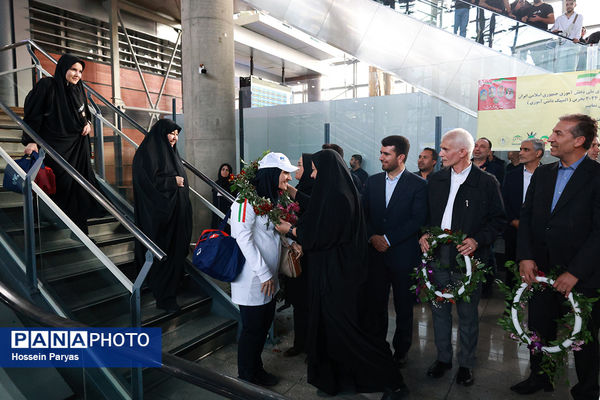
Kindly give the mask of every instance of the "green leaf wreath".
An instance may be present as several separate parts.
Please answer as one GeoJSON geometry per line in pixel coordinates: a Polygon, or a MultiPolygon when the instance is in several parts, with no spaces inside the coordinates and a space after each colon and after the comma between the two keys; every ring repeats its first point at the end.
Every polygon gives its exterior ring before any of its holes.
{"type": "Polygon", "coordinates": [[[462,256],[460,253],[455,257],[459,268],[466,274],[460,282],[452,282],[448,285],[444,287],[436,286],[434,282],[434,274],[433,265],[438,269],[450,267],[446,265],[442,265],[434,256],[435,250],[440,244],[450,244],[457,245],[462,244],[467,235],[459,231],[453,231],[436,227],[430,227],[423,232],[429,235],[429,250],[422,257],[421,264],[413,275],[416,279],[416,284],[412,286],[410,290],[415,292],[419,300],[424,303],[430,302],[434,305],[445,302],[454,303],[458,300],[470,302],[472,293],[477,289],[480,282],[486,282],[485,276],[489,273],[490,268],[475,258],[462,256]],[[471,275],[467,274],[467,263],[471,264],[471,275]]]}
{"type": "Polygon", "coordinates": [[[267,225],[270,222],[276,225],[280,223],[280,218],[294,225],[297,221],[297,214],[300,208],[298,204],[292,200],[287,191],[279,190],[279,198],[277,204],[272,204],[270,200],[264,197],[259,196],[252,182],[256,176],[259,165],[259,161],[271,151],[265,151],[258,159],[248,163],[242,161],[245,165],[240,174],[234,175],[230,175],[229,180],[232,184],[230,190],[237,193],[236,201],[241,204],[246,198],[253,209],[256,215],[268,215],[267,225]]]}
{"type": "MultiPolygon", "coordinates": [[[[523,327],[522,323],[526,307],[529,301],[536,292],[547,290],[555,290],[551,284],[559,274],[554,271],[546,276],[543,272],[539,270],[538,277],[546,278],[549,282],[537,282],[528,287],[526,282],[511,288],[499,280],[495,280],[505,297],[506,308],[502,318],[498,319],[498,324],[508,333],[510,337],[520,345],[526,345],[532,354],[542,353],[541,369],[550,379],[553,386],[563,376],[567,377],[565,373],[568,361],[568,355],[570,351],[580,351],[582,345],[596,339],[592,337],[587,324],[590,318],[593,305],[598,299],[586,297],[579,293],[571,291],[573,303],[565,298],[565,305],[570,311],[557,320],[557,339],[544,344],[536,332],[523,327]]],[[[507,261],[506,266],[507,270],[513,272],[516,278],[520,283],[519,271],[514,261],[507,261]]]]}

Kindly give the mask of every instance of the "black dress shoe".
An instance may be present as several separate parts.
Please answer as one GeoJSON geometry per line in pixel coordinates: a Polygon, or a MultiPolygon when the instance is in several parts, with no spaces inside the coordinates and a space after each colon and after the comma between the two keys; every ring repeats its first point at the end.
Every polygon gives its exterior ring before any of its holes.
{"type": "Polygon", "coordinates": [[[276,386],[279,382],[279,378],[273,374],[269,373],[263,369],[263,370],[258,371],[253,381],[255,384],[266,387],[276,386]]]}
{"type": "Polygon", "coordinates": [[[405,354],[402,356],[396,355],[396,353],[393,357],[393,360],[397,368],[403,368],[406,366],[408,358],[408,356],[409,355],[405,354]]]}
{"type": "Polygon", "coordinates": [[[471,386],[474,382],[474,381],[471,369],[464,367],[459,367],[458,373],[456,379],[456,383],[459,384],[466,386],[471,386]]]}
{"type": "Polygon", "coordinates": [[[286,357],[293,357],[302,353],[303,351],[298,348],[294,347],[291,347],[283,353],[283,356],[286,357]]]}
{"type": "Polygon", "coordinates": [[[546,392],[550,392],[554,391],[554,388],[549,380],[546,376],[538,376],[531,374],[527,379],[510,387],[510,390],[522,395],[531,394],[543,389],[546,392]]]}
{"type": "Polygon", "coordinates": [[[453,369],[452,368],[452,363],[447,363],[437,360],[428,368],[427,373],[427,375],[434,378],[439,378],[443,376],[447,370],[453,369]]]}
{"type": "Polygon", "coordinates": [[[386,391],[382,397],[381,400],[398,400],[406,398],[409,394],[409,392],[408,387],[404,384],[403,383],[400,387],[393,391],[386,391]]]}
{"type": "Polygon", "coordinates": [[[168,313],[173,313],[177,312],[181,310],[181,308],[178,304],[175,298],[168,298],[164,300],[156,302],[156,308],[166,311],[168,313]]]}

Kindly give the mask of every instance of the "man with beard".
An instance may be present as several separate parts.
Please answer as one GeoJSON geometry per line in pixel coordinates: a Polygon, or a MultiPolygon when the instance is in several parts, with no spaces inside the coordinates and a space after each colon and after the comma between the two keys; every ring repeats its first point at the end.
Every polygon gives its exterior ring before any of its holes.
{"type": "Polygon", "coordinates": [[[396,314],[396,326],[393,341],[395,363],[400,366],[404,365],[412,339],[414,294],[410,293],[411,280],[410,275],[418,264],[420,255],[418,243],[419,230],[425,223],[427,212],[427,183],[404,169],[410,145],[408,140],[402,136],[388,136],[381,141],[380,159],[384,172],[371,176],[367,181],[363,197],[364,210],[367,224],[367,235],[369,243],[368,311],[366,315],[365,329],[383,340],[386,339],[388,324],[388,308],[390,285],[393,290],[394,306],[396,314]]]}
{"type": "Polygon", "coordinates": [[[367,172],[362,168],[362,156],[358,154],[354,154],[351,158],[349,163],[351,168],[350,170],[351,174],[355,175],[359,179],[361,183],[361,187],[359,191],[363,191],[364,187],[369,176],[367,172]]]}
{"type": "Polygon", "coordinates": [[[419,171],[415,173],[417,175],[427,180],[428,180],[433,172],[434,168],[437,164],[438,157],[438,153],[432,148],[426,147],[420,154],[418,160],[418,167],[419,171]]]}

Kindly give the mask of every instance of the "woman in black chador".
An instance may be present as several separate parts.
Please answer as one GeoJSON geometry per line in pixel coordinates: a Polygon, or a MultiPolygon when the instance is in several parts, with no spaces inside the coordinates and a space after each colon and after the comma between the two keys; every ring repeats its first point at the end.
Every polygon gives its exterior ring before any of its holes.
{"type": "Polygon", "coordinates": [[[309,316],[307,342],[308,364],[308,382],[332,396],[342,390],[351,389],[361,392],[385,392],[383,399],[400,399],[407,395],[408,391],[402,377],[393,361],[389,345],[384,341],[369,336],[360,328],[359,303],[367,273],[367,245],[366,230],[358,194],[351,176],[340,155],[334,151],[328,149],[317,152],[312,156],[314,185],[307,210],[302,214],[296,228],[283,221],[278,227],[278,231],[296,236],[307,257],[308,269],[308,294],[309,316]]]}
{"type": "MultiPolygon", "coordinates": [[[[24,121],[85,178],[91,185],[98,186],[90,161],[90,149],[89,134],[91,130],[91,115],[87,105],[85,93],[81,79],[85,64],[80,58],[70,54],[65,54],[59,59],[53,77],[42,78],[34,87],[25,100],[24,121]]],[[[98,214],[98,205],[88,193],[48,156],[44,159],[45,164],[53,170],[56,177],[56,194],[51,197],[63,211],[87,234],[87,218],[98,214]]],[[[25,153],[30,155],[32,151],[38,151],[38,147],[28,135],[23,132],[22,143],[26,146],[25,153]]]]}
{"type": "MultiPolygon", "coordinates": [[[[307,298],[308,290],[308,273],[307,258],[305,255],[301,260],[302,273],[297,278],[287,278],[285,285],[286,301],[293,305],[294,339],[293,346],[283,353],[284,357],[293,357],[306,351],[306,340],[308,320],[308,302],[307,298]]],[[[299,181],[295,188],[288,186],[288,191],[291,196],[300,206],[300,211],[297,215],[301,216],[308,206],[314,181],[310,176],[312,172],[311,163],[311,154],[303,153],[298,163],[298,169],[295,176],[299,181]]]]}
{"type": "MultiPolygon", "coordinates": [[[[186,173],[176,147],[180,127],[170,120],[162,119],[154,125],[139,147],[133,159],[133,179],[135,214],[135,222],[145,234],[167,254],[167,260],[161,262],[155,261],[146,280],[156,299],[156,307],[174,313],[179,309],[176,299],[176,291],[182,275],[184,260],[188,254],[192,228],[192,210],[189,198],[189,188],[186,173]]],[[[146,248],[136,241],[135,254],[139,268],[144,264],[146,248]]]]}
{"type": "MultiPolygon", "coordinates": [[[[230,191],[231,184],[229,180],[229,176],[231,175],[233,170],[230,164],[224,162],[219,168],[216,183],[227,192],[231,192],[230,191]]],[[[221,195],[217,190],[213,189],[212,191],[213,199],[213,205],[225,214],[230,210],[231,202],[221,195]]],[[[211,225],[212,229],[217,229],[221,223],[221,219],[217,215],[213,213],[212,218],[212,223],[211,225]]],[[[226,225],[226,231],[229,232],[229,225],[226,225]]]]}

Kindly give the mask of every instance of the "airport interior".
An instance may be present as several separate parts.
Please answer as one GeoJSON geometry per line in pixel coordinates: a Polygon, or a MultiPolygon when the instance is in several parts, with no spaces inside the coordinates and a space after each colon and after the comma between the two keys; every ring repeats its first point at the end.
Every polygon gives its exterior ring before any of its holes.
{"type": "MultiPolygon", "coordinates": [[[[193,263],[194,249],[202,232],[221,220],[232,203],[236,196],[218,184],[225,162],[234,176],[267,151],[283,153],[294,166],[307,153],[317,153],[325,143],[342,146],[345,166],[358,154],[368,176],[381,173],[380,151],[382,138],[399,134],[411,142],[404,173],[419,172],[419,155],[426,147],[439,152],[443,133],[459,127],[468,131],[474,139],[487,138],[493,155],[505,167],[524,139],[540,139],[546,144],[560,115],[579,112],[600,118],[600,56],[600,5],[597,0],[578,0],[575,10],[586,33],[573,40],[564,32],[541,28],[514,16],[523,1],[395,0],[0,0],[0,316],[2,328],[160,328],[160,365],[124,367],[11,367],[5,364],[0,367],[0,399],[203,399],[358,399],[401,398],[425,400],[568,399],[577,376],[573,351],[566,355],[565,375],[551,388],[524,397],[509,388],[529,376],[530,348],[514,340],[498,321],[506,314],[507,299],[494,280],[509,280],[504,236],[499,235],[491,247],[496,265],[478,306],[479,336],[471,385],[457,384],[458,362],[441,378],[428,377],[428,367],[437,358],[431,304],[414,299],[412,344],[399,370],[409,391],[400,397],[386,397],[385,392],[362,393],[345,389],[331,395],[310,384],[305,353],[289,356],[294,343],[294,309],[281,290],[262,355],[263,368],[280,378],[273,386],[238,379],[238,341],[242,328],[241,308],[232,300],[231,285],[201,272],[193,263]],[[169,258],[167,250],[154,242],[137,217],[134,155],[157,121],[167,119],[180,126],[176,148],[189,188],[191,238],[181,262],[175,309],[160,309],[147,282],[151,267],[169,258]],[[25,110],[37,83],[55,74],[58,59],[67,52],[85,64],[81,75],[88,112],[90,175],[85,176],[28,124],[25,110]],[[76,192],[89,197],[99,210],[76,222],[35,177],[44,159],[61,169],[76,192]],[[24,136],[39,145],[39,161],[23,170],[24,136]],[[6,187],[9,170],[18,187],[6,187]]],[[[391,345],[396,326],[393,296],[389,296],[387,340],[391,345]]],[[[566,13],[570,0],[544,0],[554,11],[554,19],[566,13]]],[[[461,342],[456,308],[451,338],[455,347],[461,342]]],[[[541,164],[556,162],[547,145],[541,164]]]]}

